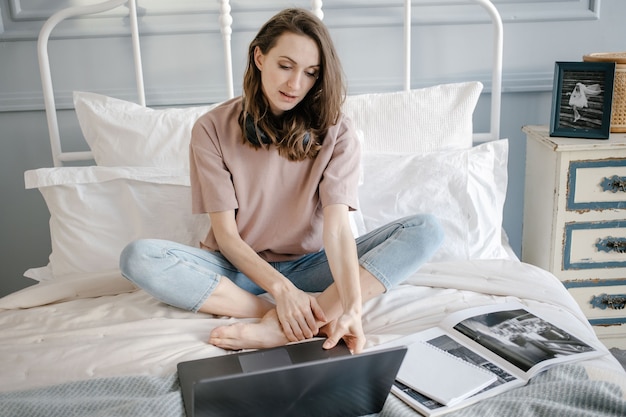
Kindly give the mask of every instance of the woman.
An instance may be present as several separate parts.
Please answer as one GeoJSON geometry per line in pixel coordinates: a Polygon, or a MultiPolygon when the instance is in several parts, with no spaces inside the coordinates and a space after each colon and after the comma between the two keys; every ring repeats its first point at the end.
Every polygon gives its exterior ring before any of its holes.
{"type": "Polygon", "coordinates": [[[570,94],[569,104],[572,108],[574,115],[573,121],[577,122],[581,117],[579,110],[580,109],[588,107],[588,103],[587,96],[593,96],[597,95],[601,93],[601,88],[599,84],[595,84],[588,86],[580,82],[577,82],[573,90],[570,94]]]}
{"type": "Polygon", "coordinates": [[[404,280],[430,258],[442,241],[442,232],[436,219],[428,215],[405,218],[360,237],[355,245],[349,221],[349,211],[357,209],[360,149],[353,126],[340,112],[345,92],[341,67],[330,36],[322,22],[309,12],[299,9],[288,9],[277,14],[264,25],[250,45],[242,96],[224,103],[200,118],[193,128],[190,149],[190,167],[193,211],[210,215],[211,229],[199,249],[161,240],[141,240],[130,244],[122,253],[120,265],[124,276],[160,300],[183,309],[233,317],[261,318],[260,322],[218,327],[211,332],[209,343],[229,349],[270,347],[310,338],[319,334],[327,335],[324,348],[332,348],[342,338],[353,353],[361,352],[365,342],[361,319],[362,304],[404,280]],[[273,300],[258,296],[267,291],[273,300]]]}

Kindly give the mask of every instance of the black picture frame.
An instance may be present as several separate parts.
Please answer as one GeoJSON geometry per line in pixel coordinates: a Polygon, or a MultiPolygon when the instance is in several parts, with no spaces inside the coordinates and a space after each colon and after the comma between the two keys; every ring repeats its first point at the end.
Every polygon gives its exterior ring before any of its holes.
{"type": "Polygon", "coordinates": [[[613,90],[615,71],[615,63],[609,62],[556,62],[555,66],[550,129],[550,136],[598,139],[609,139],[610,130],[613,90]]]}

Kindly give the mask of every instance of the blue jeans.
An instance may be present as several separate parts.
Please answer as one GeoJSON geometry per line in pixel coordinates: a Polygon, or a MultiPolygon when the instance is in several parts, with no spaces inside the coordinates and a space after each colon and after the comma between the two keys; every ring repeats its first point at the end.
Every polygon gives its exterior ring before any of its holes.
{"type": "MultiPolygon", "coordinates": [[[[243,289],[257,295],[266,292],[233,266],[222,254],[165,240],[143,239],[131,243],[121,252],[120,265],[122,275],[160,301],[186,310],[197,311],[214,290],[223,275],[243,289]]],[[[401,283],[428,261],[439,247],[443,239],[443,232],[438,220],[432,215],[416,215],[397,220],[363,235],[356,240],[359,263],[382,283],[387,290],[401,283]]],[[[325,251],[303,255],[298,260],[269,263],[299,288],[307,292],[322,292],[333,282],[325,251]]]]}

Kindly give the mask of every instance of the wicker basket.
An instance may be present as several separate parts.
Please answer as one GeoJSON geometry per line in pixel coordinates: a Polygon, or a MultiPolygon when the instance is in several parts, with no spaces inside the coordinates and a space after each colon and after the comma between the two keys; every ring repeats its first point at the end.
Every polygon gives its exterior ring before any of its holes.
{"type": "Polygon", "coordinates": [[[594,53],[583,56],[583,60],[589,62],[615,62],[616,66],[613,97],[612,103],[611,132],[626,132],[626,52],[620,52],[616,53],[594,53]]]}

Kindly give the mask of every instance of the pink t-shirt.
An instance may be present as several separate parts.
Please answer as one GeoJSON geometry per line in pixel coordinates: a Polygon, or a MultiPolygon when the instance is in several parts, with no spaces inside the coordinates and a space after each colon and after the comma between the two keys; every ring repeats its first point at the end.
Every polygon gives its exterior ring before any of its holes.
{"type": "MultiPolygon", "coordinates": [[[[360,157],[360,145],[351,122],[342,115],[338,123],[329,129],[319,153],[315,158],[302,161],[290,161],[280,155],[275,147],[268,149],[256,149],[243,143],[241,130],[238,119],[242,106],[241,98],[235,98],[221,105],[199,118],[193,127],[190,148],[190,172],[192,196],[192,209],[196,214],[231,210],[235,209],[237,226],[242,239],[267,261],[282,261],[295,259],[305,254],[319,251],[322,247],[322,208],[331,204],[346,204],[352,211],[358,208],[358,188],[360,157]]],[[[211,229],[201,245],[211,250],[220,250],[211,229]]]]}

